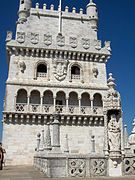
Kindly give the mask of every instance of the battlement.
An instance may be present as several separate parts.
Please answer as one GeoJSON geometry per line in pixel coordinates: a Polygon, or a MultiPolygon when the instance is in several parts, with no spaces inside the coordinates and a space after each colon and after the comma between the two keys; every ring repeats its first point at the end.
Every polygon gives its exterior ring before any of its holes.
{"type": "MultiPolygon", "coordinates": [[[[35,6],[36,7],[31,9],[39,10],[41,13],[41,10],[48,12],[52,11],[55,12],[59,12],[60,8],[58,7],[57,11],[52,3],[49,8],[47,8],[47,4],[43,4],[42,8],[40,8],[40,4],[38,3],[36,3],[35,6]]],[[[86,14],[85,14],[83,9],[81,7],[78,13],[77,10],[75,7],[73,7],[71,12],[70,13],[69,8],[70,7],[66,6],[64,11],[61,12],[64,13],[69,13],[71,16],[71,14],[78,15],[88,15],[86,14]]]]}
{"type": "MultiPolygon", "coordinates": [[[[64,11],[62,11],[62,17],[65,18],[65,17],[70,18],[77,18],[77,19],[79,18],[83,20],[93,20],[93,19],[97,21],[98,21],[97,10],[95,12],[95,16],[93,13],[93,16],[90,16],[87,10],[85,14],[84,11],[81,7],[78,13],[77,10],[75,7],[73,7],[71,12],[70,13],[69,8],[70,7],[66,6],[64,11]]],[[[36,3],[35,6],[35,8],[32,8],[31,11],[32,15],[33,13],[37,13],[37,15],[58,15],[59,11],[60,11],[60,7],[58,7],[57,11],[52,3],[50,6],[50,8],[47,8],[47,4],[43,4],[42,8],[40,8],[40,4],[38,3],[36,3]]]]}

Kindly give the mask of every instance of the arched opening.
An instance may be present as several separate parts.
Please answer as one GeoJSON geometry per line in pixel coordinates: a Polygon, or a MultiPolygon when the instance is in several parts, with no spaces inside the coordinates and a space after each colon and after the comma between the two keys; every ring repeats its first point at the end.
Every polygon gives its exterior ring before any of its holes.
{"type": "Polygon", "coordinates": [[[81,106],[91,106],[90,97],[91,96],[87,93],[83,93],[82,95],[81,102],[81,106]]]}
{"type": "Polygon", "coordinates": [[[37,67],[37,77],[46,77],[47,73],[47,66],[44,64],[39,64],[37,67]]]}
{"type": "Polygon", "coordinates": [[[93,106],[93,112],[96,114],[103,114],[103,107],[102,96],[101,95],[97,93],[97,94],[94,95],[93,106]]]}
{"type": "Polygon", "coordinates": [[[66,112],[66,105],[65,107],[66,103],[66,96],[64,92],[63,91],[59,91],[56,96],[56,112],[60,113],[65,112],[66,112]]]}
{"type": "Polygon", "coordinates": [[[23,112],[27,110],[27,91],[23,89],[22,89],[17,92],[16,103],[16,111],[21,112],[23,112]]]}
{"type": "Polygon", "coordinates": [[[93,105],[99,107],[103,107],[102,96],[101,95],[97,93],[97,94],[94,95],[94,98],[93,105]]]}
{"type": "Polygon", "coordinates": [[[53,105],[53,93],[50,91],[48,90],[44,92],[43,101],[43,111],[46,113],[53,113],[54,110],[53,105]]]}
{"type": "Polygon", "coordinates": [[[43,104],[48,104],[53,105],[53,93],[50,91],[48,90],[44,92],[43,100],[43,104]]]}
{"type": "Polygon", "coordinates": [[[73,114],[74,113],[78,113],[79,108],[79,104],[78,95],[76,92],[71,92],[69,95],[69,113],[73,114]]]}
{"type": "Polygon", "coordinates": [[[39,112],[40,110],[40,92],[36,90],[34,90],[31,92],[30,101],[30,110],[33,112],[39,112]]]}
{"type": "Polygon", "coordinates": [[[71,79],[80,79],[80,67],[76,66],[78,65],[73,65],[71,68],[71,79]]]}
{"type": "Polygon", "coordinates": [[[84,114],[90,114],[91,106],[90,108],[91,104],[90,99],[90,95],[87,93],[83,93],[81,99],[81,113],[84,114]]]}
{"type": "Polygon", "coordinates": [[[16,103],[26,103],[27,105],[27,91],[23,89],[22,89],[18,91],[17,94],[16,103]]]}

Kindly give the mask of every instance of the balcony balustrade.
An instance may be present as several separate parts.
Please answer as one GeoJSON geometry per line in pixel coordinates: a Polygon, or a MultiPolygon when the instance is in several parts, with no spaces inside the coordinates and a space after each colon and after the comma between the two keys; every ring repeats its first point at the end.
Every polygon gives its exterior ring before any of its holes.
{"type": "Polygon", "coordinates": [[[38,72],[37,74],[37,78],[38,77],[46,78],[47,77],[47,73],[38,72]]]}
{"type": "Polygon", "coordinates": [[[31,113],[49,114],[54,114],[52,113],[56,112],[60,114],[67,115],[65,114],[70,115],[70,114],[75,115],[103,115],[103,107],[98,107],[94,106],[93,108],[90,106],[82,106],[78,107],[80,106],[68,105],[70,106],[62,105],[56,105],[55,108],[53,104],[42,104],[44,105],[36,104],[29,104],[29,105],[25,103],[16,103],[15,110],[16,112],[31,113]]]}
{"type": "Polygon", "coordinates": [[[80,75],[76,75],[72,74],[71,78],[72,76],[72,79],[79,80],[80,80],[80,75]]]}

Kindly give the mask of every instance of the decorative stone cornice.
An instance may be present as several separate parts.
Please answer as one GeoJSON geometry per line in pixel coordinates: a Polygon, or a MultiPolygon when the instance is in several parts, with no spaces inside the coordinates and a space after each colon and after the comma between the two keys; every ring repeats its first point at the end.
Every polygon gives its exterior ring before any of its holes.
{"type": "Polygon", "coordinates": [[[34,47],[29,47],[11,46],[7,45],[6,48],[7,56],[15,55],[17,56],[21,55],[22,56],[34,57],[51,58],[60,58],[62,57],[63,59],[76,60],[74,59],[85,61],[97,62],[106,63],[110,57],[112,55],[108,54],[100,53],[87,52],[73,51],[53,49],[45,48],[43,49],[39,47],[32,48],[34,47]]]}
{"type": "MultiPolygon", "coordinates": [[[[14,124],[49,124],[47,123],[52,124],[53,122],[53,114],[45,115],[46,114],[23,113],[23,115],[21,111],[21,113],[9,112],[3,112],[3,121],[1,122],[9,124],[11,123],[14,124]]],[[[69,115],[60,115],[59,118],[60,125],[74,125],[95,126],[103,126],[104,124],[104,117],[99,115],[87,116],[73,115],[75,116],[69,115]]]]}

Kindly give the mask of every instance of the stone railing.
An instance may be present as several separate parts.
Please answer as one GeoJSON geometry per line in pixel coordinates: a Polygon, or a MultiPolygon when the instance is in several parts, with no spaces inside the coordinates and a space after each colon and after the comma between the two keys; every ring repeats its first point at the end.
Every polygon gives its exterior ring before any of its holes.
{"type": "Polygon", "coordinates": [[[38,77],[46,78],[47,77],[47,73],[38,72],[37,74],[37,78],[38,77]]]}
{"type": "Polygon", "coordinates": [[[55,108],[53,104],[42,104],[44,105],[36,104],[30,104],[28,105],[24,103],[16,103],[15,110],[17,112],[21,112],[28,113],[26,112],[35,113],[54,114],[52,113],[56,112],[60,114],[71,114],[76,115],[80,114],[81,115],[91,115],[95,114],[96,115],[103,115],[103,108],[101,107],[96,107],[94,106],[93,108],[89,106],[82,106],[78,107],[80,106],[68,105],[70,106],[62,105],[56,105],[55,108]]]}
{"type": "Polygon", "coordinates": [[[76,75],[72,74],[71,78],[76,80],[80,80],[80,75],[76,75]]]}
{"type": "Polygon", "coordinates": [[[27,104],[25,103],[17,103],[15,107],[15,111],[20,112],[26,112],[27,110],[27,104]]]}

